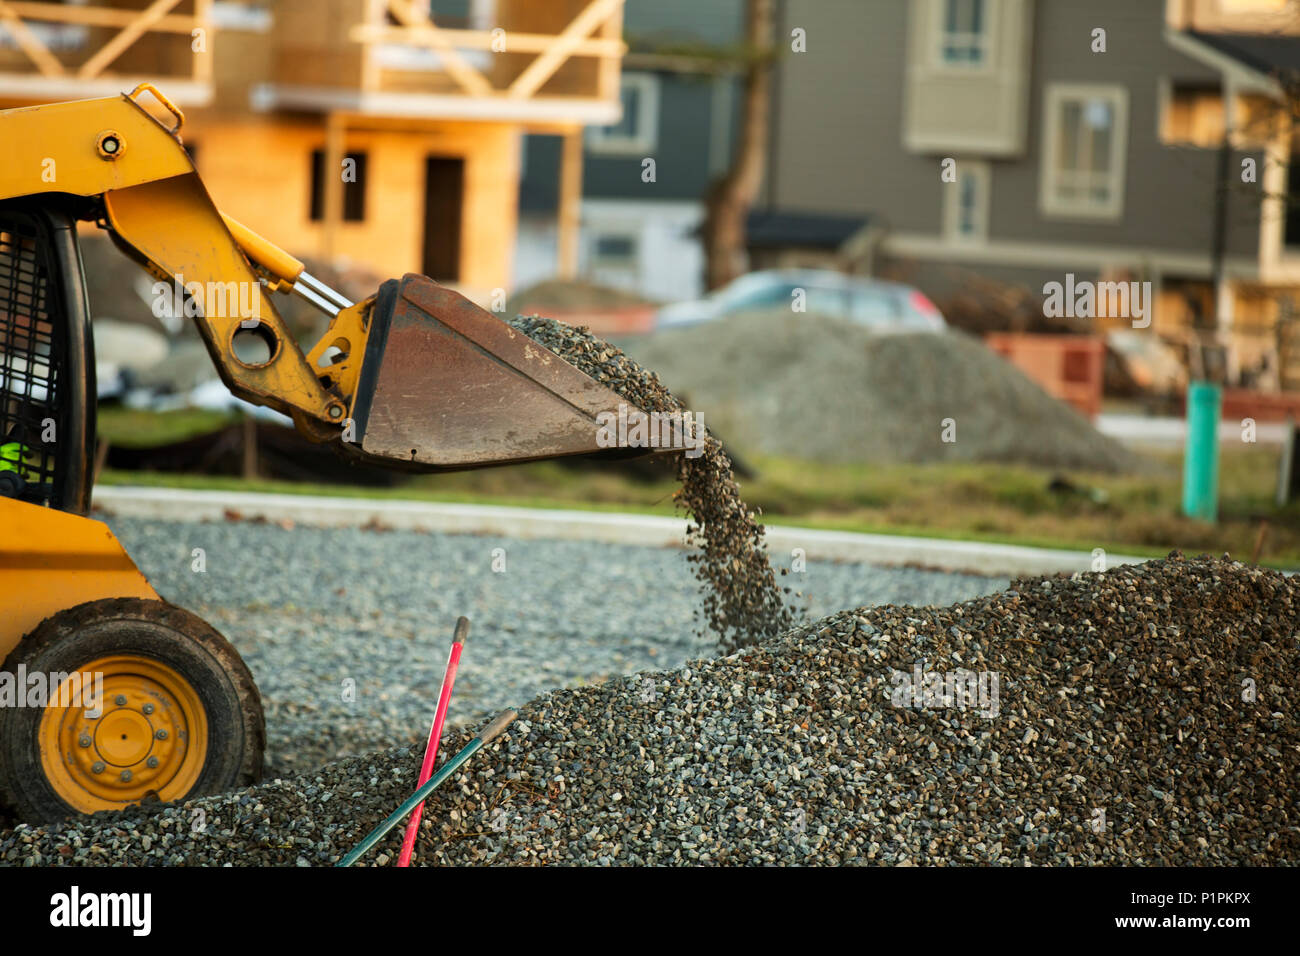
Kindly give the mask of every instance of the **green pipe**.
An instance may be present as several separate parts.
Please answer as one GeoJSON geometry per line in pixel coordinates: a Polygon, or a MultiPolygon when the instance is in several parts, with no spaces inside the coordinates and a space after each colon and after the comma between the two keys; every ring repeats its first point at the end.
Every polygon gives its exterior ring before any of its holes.
{"type": "Polygon", "coordinates": [[[1221,401],[1221,391],[1219,386],[1206,382],[1191,382],[1188,388],[1186,420],[1187,430],[1184,460],[1182,508],[1184,516],[1213,522],[1217,520],[1218,504],[1219,441],[1218,435],[1221,401]]]}
{"type": "Polygon", "coordinates": [[[514,710],[506,710],[500,714],[477,736],[450,760],[382,823],[368,834],[356,847],[341,859],[337,866],[348,867],[354,863],[422,802],[476,752],[502,732],[518,716],[514,710]]]}

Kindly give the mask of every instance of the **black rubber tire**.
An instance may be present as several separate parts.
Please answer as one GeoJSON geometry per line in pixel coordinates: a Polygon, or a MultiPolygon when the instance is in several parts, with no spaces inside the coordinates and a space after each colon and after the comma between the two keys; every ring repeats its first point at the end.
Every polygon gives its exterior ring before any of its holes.
{"type": "MultiPolygon", "coordinates": [[[[24,663],[28,672],[70,672],[99,657],[115,654],[134,654],[160,661],[175,670],[192,687],[205,711],[209,734],[206,760],[193,787],[181,799],[251,786],[261,779],[265,736],[264,714],[253,678],[237,651],[219,633],[197,616],[164,601],[127,598],[95,600],[65,610],[46,619],[17,645],[0,668],[13,674],[24,663]]],[[[0,710],[0,801],[21,820],[36,823],[71,817],[78,812],[59,797],[45,775],[39,755],[38,730],[43,708],[3,706],[0,710]]]]}

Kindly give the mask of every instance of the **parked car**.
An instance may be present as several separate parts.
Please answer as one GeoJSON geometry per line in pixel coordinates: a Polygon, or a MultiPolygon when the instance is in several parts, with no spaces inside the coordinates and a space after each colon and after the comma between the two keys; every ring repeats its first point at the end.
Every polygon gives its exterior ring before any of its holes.
{"type": "Polygon", "coordinates": [[[795,293],[802,289],[803,311],[844,319],[884,332],[903,331],[942,332],[948,327],[941,313],[925,295],[912,287],[899,283],[850,276],[829,270],[783,269],[751,272],[701,299],[671,304],[660,309],[655,316],[655,330],[687,326],[745,312],[789,308],[797,301],[795,293]]]}

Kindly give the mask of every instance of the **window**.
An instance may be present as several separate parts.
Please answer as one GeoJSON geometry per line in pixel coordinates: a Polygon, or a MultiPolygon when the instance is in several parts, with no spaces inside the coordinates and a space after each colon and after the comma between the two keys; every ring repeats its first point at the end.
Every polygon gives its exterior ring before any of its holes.
{"type": "Polygon", "coordinates": [[[606,127],[593,126],[587,128],[587,141],[590,151],[597,154],[618,155],[647,155],[655,150],[657,142],[659,83],[655,75],[647,73],[623,73],[621,81],[622,118],[619,123],[606,127]]]}
{"type": "MultiPolygon", "coordinates": [[[[365,220],[365,203],[367,154],[363,152],[352,152],[345,156],[355,167],[355,182],[343,181],[343,220],[351,222],[365,220]]],[[[311,188],[310,217],[312,221],[322,221],[324,217],[325,197],[325,150],[313,150],[311,161],[311,188]]],[[[334,175],[343,176],[343,170],[337,170],[334,175]]]]}
{"type": "Polygon", "coordinates": [[[959,159],[956,165],[956,181],[945,185],[944,220],[944,231],[950,239],[973,241],[982,240],[987,236],[988,212],[990,205],[990,168],[986,161],[959,159]]]}
{"type": "Polygon", "coordinates": [[[852,304],[851,292],[846,284],[837,283],[833,285],[808,284],[803,286],[806,292],[805,308],[807,313],[837,318],[848,318],[852,304]]]}
{"type": "Polygon", "coordinates": [[[1221,144],[1224,131],[1224,115],[1222,91],[1218,84],[1197,82],[1189,83],[1175,81],[1161,86],[1160,94],[1161,110],[1160,134],[1162,143],[1215,148],[1221,144]]]}
{"type": "MultiPolygon", "coordinates": [[[[1300,204],[1292,201],[1285,204],[1283,231],[1283,240],[1285,249],[1288,254],[1300,253],[1300,204]]],[[[1300,196],[1300,143],[1292,143],[1292,158],[1287,167],[1287,177],[1286,196],[1291,197],[1300,196]]]]}
{"type": "Polygon", "coordinates": [[[946,66],[982,66],[988,62],[989,29],[987,4],[986,0],[942,0],[940,24],[940,61],[946,66]]]}
{"type": "Polygon", "coordinates": [[[614,233],[597,234],[592,241],[590,266],[592,270],[608,270],[631,271],[637,267],[638,245],[636,236],[630,234],[614,233]]]}
{"type": "Polygon", "coordinates": [[[790,308],[793,301],[793,294],[796,288],[803,288],[790,281],[759,273],[750,273],[729,284],[718,296],[724,314],[742,311],[775,308],[790,308]]]}
{"type": "Polygon", "coordinates": [[[1127,131],[1127,92],[1121,86],[1082,86],[1050,84],[1044,97],[1043,162],[1040,179],[1040,208],[1045,215],[1087,218],[1119,218],[1123,207],[1124,166],[1127,131]]]}
{"type": "Polygon", "coordinates": [[[880,290],[865,288],[858,288],[853,292],[850,318],[859,323],[871,327],[885,327],[895,324],[899,318],[899,310],[897,301],[890,293],[880,290]]]}

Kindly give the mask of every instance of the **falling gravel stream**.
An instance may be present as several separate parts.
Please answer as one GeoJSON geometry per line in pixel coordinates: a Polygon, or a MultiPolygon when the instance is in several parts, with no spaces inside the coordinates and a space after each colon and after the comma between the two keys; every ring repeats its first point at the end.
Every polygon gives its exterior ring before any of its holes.
{"type": "MultiPolygon", "coordinates": [[[[676,500],[694,521],[688,528],[688,542],[697,549],[690,557],[701,585],[702,617],[726,653],[780,633],[797,624],[797,614],[782,598],[791,589],[779,587],[764,546],[764,529],[742,499],[728,457],[717,438],[707,434],[701,455],[679,455],[678,476],[682,484],[676,500]]],[[[616,347],[591,335],[587,330],[538,316],[517,316],[510,324],[646,412],[679,413],[685,410],[653,373],[640,367],[616,347]]]]}

